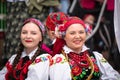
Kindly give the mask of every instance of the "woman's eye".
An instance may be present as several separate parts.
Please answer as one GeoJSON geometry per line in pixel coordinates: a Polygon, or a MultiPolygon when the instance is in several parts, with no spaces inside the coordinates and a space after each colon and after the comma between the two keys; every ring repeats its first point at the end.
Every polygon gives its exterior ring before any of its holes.
{"type": "Polygon", "coordinates": [[[82,31],[78,33],[80,33],[81,34],[85,32],[82,31]]]}
{"type": "Polygon", "coordinates": [[[28,32],[22,32],[22,34],[26,34],[28,32]]]}
{"type": "Polygon", "coordinates": [[[85,31],[81,31],[78,33],[82,34],[86,32],[85,31]]]}
{"type": "Polygon", "coordinates": [[[75,32],[70,32],[71,35],[75,34],[75,32]]]}
{"type": "Polygon", "coordinates": [[[33,33],[31,34],[36,35],[38,33],[33,33]]]}

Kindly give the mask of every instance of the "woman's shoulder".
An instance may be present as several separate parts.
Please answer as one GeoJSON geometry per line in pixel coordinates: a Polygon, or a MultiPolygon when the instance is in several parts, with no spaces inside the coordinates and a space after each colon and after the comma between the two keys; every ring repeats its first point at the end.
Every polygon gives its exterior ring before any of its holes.
{"type": "Polygon", "coordinates": [[[13,54],[9,59],[15,58],[17,55],[18,54],[13,54]]]}
{"type": "Polygon", "coordinates": [[[109,62],[103,57],[105,56],[101,55],[103,54],[95,51],[92,53],[94,54],[97,61],[98,62],[103,63],[101,64],[105,64],[109,62]]]}
{"type": "Polygon", "coordinates": [[[56,55],[52,57],[53,61],[54,64],[59,63],[63,64],[63,63],[67,62],[67,61],[66,57],[62,54],[56,54],[56,55]]]}
{"type": "Polygon", "coordinates": [[[65,59],[65,56],[62,54],[57,54],[53,56],[52,59],[55,59],[60,58],[65,59]]]}
{"type": "Polygon", "coordinates": [[[93,53],[95,56],[96,57],[103,58],[103,57],[102,53],[100,53],[97,51],[93,51],[93,53]]]}
{"type": "Polygon", "coordinates": [[[52,56],[50,54],[44,53],[46,54],[42,54],[36,57],[32,64],[33,66],[39,64],[41,65],[43,63],[48,64],[52,64],[52,56]]]}
{"type": "Polygon", "coordinates": [[[42,54],[36,57],[35,62],[35,63],[38,62],[44,62],[52,59],[52,56],[50,54],[46,53],[45,53],[43,54],[42,54]]]}

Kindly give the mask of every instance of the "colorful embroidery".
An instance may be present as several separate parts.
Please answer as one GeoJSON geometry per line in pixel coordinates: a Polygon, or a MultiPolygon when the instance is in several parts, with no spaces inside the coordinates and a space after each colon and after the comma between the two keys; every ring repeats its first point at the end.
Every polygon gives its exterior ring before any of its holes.
{"type": "Polygon", "coordinates": [[[62,61],[62,58],[61,57],[57,57],[55,62],[58,63],[62,61]]]}
{"type": "Polygon", "coordinates": [[[39,63],[40,62],[44,62],[48,60],[49,59],[50,61],[50,56],[44,56],[40,57],[36,59],[35,60],[32,64],[39,63]]]}
{"type": "Polygon", "coordinates": [[[35,63],[39,63],[41,60],[41,58],[38,59],[37,60],[36,58],[35,63]]]}
{"type": "MultiPolygon", "coordinates": [[[[68,60],[70,65],[72,77],[73,80],[86,80],[88,76],[89,76],[91,72],[92,66],[91,66],[87,56],[85,55],[88,54],[86,51],[84,53],[80,53],[80,55],[75,53],[71,53],[73,54],[69,53],[68,56],[68,60]]],[[[92,79],[99,79],[100,76],[99,69],[96,63],[96,60],[94,56],[90,56],[92,63],[93,61],[94,71],[92,75],[92,79]]]]}
{"type": "Polygon", "coordinates": [[[106,63],[107,62],[105,58],[102,58],[100,61],[104,63],[106,63]]]}
{"type": "Polygon", "coordinates": [[[63,64],[64,63],[68,61],[64,58],[62,57],[58,57],[54,60],[54,64],[59,63],[63,64]]]}
{"type": "Polygon", "coordinates": [[[51,56],[48,55],[47,58],[48,58],[50,62],[50,67],[53,63],[53,60],[51,56]]]}

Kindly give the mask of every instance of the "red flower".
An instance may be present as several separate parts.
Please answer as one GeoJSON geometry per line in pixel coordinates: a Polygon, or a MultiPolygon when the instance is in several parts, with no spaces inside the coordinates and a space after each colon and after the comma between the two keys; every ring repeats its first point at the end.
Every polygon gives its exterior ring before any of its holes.
{"type": "Polygon", "coordinates": [[[95,72],[99,72],[99,69],[97,65],[95,64],[94,63],[94,68],[95,72]]]}
{"type": "Polygon", "coordinates": [[[72,65],[76,63],[72,60],[70,60],[69,64],[72,65]]]}
{"type": "Polygon", "coordinates": [[[96,63],[94,62],[96,62],[95,58],[91,58],[92,62],[96,63]]]}
{"type": "Polygon", "coordinates": [[[60,25],[59,27],[59,31],[65,31],[65,29],[64,25],[60,25]]]}
{"type": "Polygon", "coordinates": [[[73,66],[72,69],[72,74],[76,76],[78,76],[80,73],[81,75],[82,69],[78,66],[73,66]]]}
{"type": "Polygon", "coordinates": [[[63,58],[59,57],[56,59],[56,63],[58,63],[62,61],[62,59],[63,58]]]}
{"type": "Polygon", "coordinates": [[[35,63],[37,63],[41,61],[41,58],[37,59],[36,58],[35,63]]]}
{"type": "Polygon", "coordinates": [[[49,59],[50,65],[50,67],[53,63],[53,60],[51,56],[48,55],[47,58],[49,59]]]}

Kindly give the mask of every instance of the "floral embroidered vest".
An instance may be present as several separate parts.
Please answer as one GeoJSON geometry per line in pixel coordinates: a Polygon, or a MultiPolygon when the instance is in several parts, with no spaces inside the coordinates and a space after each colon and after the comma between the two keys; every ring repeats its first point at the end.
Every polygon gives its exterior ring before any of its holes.
{"type": "Polygon", "coordinates": [[[71,51],[68,55],[67,53],[69,63],[71,70],[72,80],[99,80],[100,74],[99,69],[97,65],[95,57],[93,53],[89,51],[84,51],[86,52],[83,52],[79,54],[72,52],[71,51]]]}

